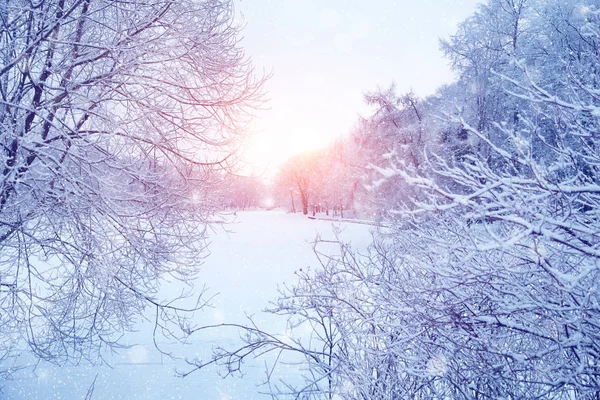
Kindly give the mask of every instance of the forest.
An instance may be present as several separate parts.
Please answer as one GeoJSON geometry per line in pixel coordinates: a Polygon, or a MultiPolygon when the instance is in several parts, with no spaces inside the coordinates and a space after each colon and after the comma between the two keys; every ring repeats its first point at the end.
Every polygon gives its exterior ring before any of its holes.
{"type": "MultiPolygon", "coordinates": [[[[420,99],[412,93],[396,94],[394,86],[367,94],[365,100],[374,107],[374,114],[358,121],[354,130],[323,150],[295,156],[283,165],[273,185],[278,204],[296,212],[375,220],[385,228],[376,233],[368,254],[357,254],[342,242],[337,256],[325,256],[320,269],[302,274],[299,284],[284,291],[272,312],[284,314],[297,321],[308,321],[319,330],[324,344],[309,348],[298,342],[293,350],[304,354],[312,374],[301,392],[312,398],[384,399],[595,398],[599,394],[600,293],[599,289],[600,223],[600,98],[599,79],[600,11],[598,3],[566,0],[490,0],[481,5],[440,47],[458,75],[457,81],[440,88],[435,95],[420,99]]],[[[247,342],[269,349],[288,349],[289,343],[273,343],[265,332],[250,332],[247,342]]]]}
{"type": "MultiPolygon", "coordinates": [[[[597,399],[600,390],[600,2],[594,0],[486,0],[439,46],[458,78],[427,97],[398,92],[394,83],[365,94],[373,114],[360,118],[353,129],[324,148],[297,154],[281,165],[271,182],[242,175],[238,158],[253,110],[262,107],[267,76],[258,74],[239,45],[240,28],[233,25],[231,1],[157,0],[153,2],[98,0],[6,0],[0,7],[0,144],[0,377],[10,379],[15,349],[24,344],[33,357],[62,365],[74,361],[98,362],[107,349],[118,350],[134,319],[150,310],[156,334],[193,341],[202,331],[232,327],[240,332],[242,343],[215,348],[210,360],[189,359],[185,381],[215,364],[228,374],[243,372],[246,359],[289,353],[301,357],[302,383],[269,382],[272,398],[325,399],[597,399]],[[208,305],[204,292],[186,291],[174,298],[159,297],[164,279],[188,283],[203,276],[198,261],[209,256],[210,229],[224,212],[263,207],[267,191],[274,202],[266,206],[315,218],[372,223],[372,243],[360,252],[341,239],[315,239],[315,265],[297,272],[297,280],[280,287],[280,295],[265,312],[287,319],[289,330],[309,326],[313,340],[280,336],[254,316],[244,322],[192,327],[185,316],[208,305]],[[323,243],[337,250],[320,252],[323,243]]],[[[279,356],[267,360],[271,371],[283,364],[279,356]]]]}

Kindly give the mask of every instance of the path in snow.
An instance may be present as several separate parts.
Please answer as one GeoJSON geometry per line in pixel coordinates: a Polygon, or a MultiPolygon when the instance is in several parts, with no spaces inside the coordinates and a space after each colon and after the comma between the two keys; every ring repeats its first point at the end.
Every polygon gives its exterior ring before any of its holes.
{"type": "MultiPolygon", "coordinates": [[[[328,221],[309,220],[303,216],[274,211],[237,212],[236,223],[227,226],[229,233],[218,227],[211,237],[210,256],[205,260],[197,285],[200,289],[205,283],[212,294],[220,293],[213,301],[213,306],[195,315],[196,324],[243,323],[245,313],[254,314],[257,321],[271,330],[281,331],[286,322],[260,313],[277,294],[277,285],[283,282],[294,282],[296,269],[317,265],[311,242],[318,232],[324,238],[333,238],[332,223],[328,221]]],[[[84,399],[88,388],[97,375],[93,400],[124,399],[191,399],[214,400],[237,399],[266,399],[271,397],[258,394],[257,386],[265,376],[261,362],[247,364],[245,377],[221,379],[215,370],[198,371],[184,379],[174,376],[174,368],[186,369],[186,362],[163,357],[153,346],[151,333],[153,324],[140,321],[136,326],[138,332],[127,335],[125,342],[134,346],[107,357],[111,366],[96,366],[82,365],[61,368],[41,362],[34,371],[29,369],[16,373],[13,381],[6,382],[0,394],[0,399],[34,400],[59,399],[84,399]]],[[[159,343],[165,349],[183,357],[192,357],[196,354],[207,354],[215,343],[233,345],[239,342],[237,333],[220,330],[203,335],[193,335],[187,344],[176,344],[163,341],[159,343]]],[[[369,226],[340,223],[336,225],[343,229],[342,238],[358,248],[364,248],[370,241],[369,226]]]]}

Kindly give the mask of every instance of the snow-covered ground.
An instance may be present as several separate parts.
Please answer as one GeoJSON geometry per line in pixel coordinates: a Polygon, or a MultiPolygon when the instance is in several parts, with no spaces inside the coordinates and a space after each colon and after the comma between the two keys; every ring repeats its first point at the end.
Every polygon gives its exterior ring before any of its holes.
{"type": "MultiPolygon", "coordinates": [[[[262,360],[246,365],[244,377],[221,379],[215,370],[198,371],[185,378],[175,377],[174,369],[186,370],[187,365],[183,358],[209,354],[215,344],[233,344],[239,342],[237,333],[220,329],[200,335],[195,333],[186,344],[176,344],[163,341],[158,344],[181,359],[172,359],[161,355],[154,347],[152,340],[153,323],[140,320],[136,325],[137,331],[126,336],[124,341],[133,346],[106,357],[110,365],[96,366],[84,365],[59,367],[41,362],[35,369],[25,369],[15,374],[15,379],[5,383],[0,394],[0,399],[84,399],[91,384],[95,380],[93,399],[196,399],[211,400],[240,399],[265,399],[271,397],[259,394],[257,386],[265,378],[262,360]]],[[[236,222],[226,226],[227,231],[218,227],[211,237],[210,256],[205,259],[196,287],[200,289],[205,283],[212,294],[219,293],[212,301],[213,306],[195,315],[195,321],[198,325],[221,323],[244,323],[246,313],[254,315],[261,325],[272,331],[282,331],[286,321],[277,320],[274,316],[260,313],[277,295],[277,285],[283,282],[291,283],[295,280],[294,270],[317,265],[311,242],[318,232],[324,238],[333,238],[332,224],[342,228],[342,240],[351,242],[357,248],[365,248],[370,240],[370,227],[365,225],[312,220],[298,214],[292,215],[276,211],[237,212],[236,222]]],[[[293,380],[294,368],[288,372],[293,380]]],[[[177,286],[168,290],[178,291],[177,286]]]]}

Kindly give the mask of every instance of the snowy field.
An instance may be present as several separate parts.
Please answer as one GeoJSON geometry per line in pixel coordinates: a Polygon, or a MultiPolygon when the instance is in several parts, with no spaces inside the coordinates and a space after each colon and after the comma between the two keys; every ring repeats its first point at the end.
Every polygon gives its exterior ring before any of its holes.
{"type": "MultiPolygon", "coordinates": [[[[264,363],[260,361],[246,365],[244,377],[221,378],[215,370],[197,371],[186,378],[175,377],[174,369],[185,371],[189,368],[184,359],[209,354],[212,346],[239,343],[238,333],[222,330],[193,335],[185,345],[162,341],[158,343],[163,349],[173,353],[177,359],[161,356],[152,343],[152,322],[138,320],[135,332],[127,335],[123,341],[132,347],[106,357],[110,365],[96,366],[84,365],[59,367],[45,363],[17,372],[13,381],[6,382],[0,393],[0,399],[32,400],[37,399],[84,399],[95,378],[95,385],[92,399],[201,399],[206,400],[245,399],[265,399],[271,397],[260,393],[258,386],[264,379],[264,363]]],[[[204,260],[200,277],[195,285],[199,290],[206,283],[210,294],[218,294],[212,302],[213,306],[195,315],[196,324],[244,323],[246,313],[253,315],[260,324],[270,330],[279,332],[285,328],[285,321],[259,312],[277,296],[277,285],[283,282],[292,283],[295,279],[294,270],[318,265],[311,244],[317,233],[330,240],[333,236],[332,225],[342,228],[342,240],[351,242],[358,249],[368,246],[371,227],[367,225],[310,220],[299,214],[292,215],[274,211],[237,212],[236,221],[225,229],[217,226],[211,235],[210,256],[204,260]]],[[[287,373],[292,380],[296,373],[291,367],[287,373]]],[[[26,361],[28,356],[24,354],[19,362],[26,361]]],[[[172,287],[173,293],[177,293],[180,288],[172,287]]]]}

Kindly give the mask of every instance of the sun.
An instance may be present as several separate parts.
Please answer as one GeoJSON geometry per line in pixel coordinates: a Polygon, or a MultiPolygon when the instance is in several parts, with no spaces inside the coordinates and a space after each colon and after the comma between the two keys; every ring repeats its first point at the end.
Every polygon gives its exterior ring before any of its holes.
{"type": "Polygon", "coordinates": [[[257,171],[264,170],[267,175],[274,173],[275,169],[291,157],[297,154],[326,147],[331,142],[332,138],[322,132],[297,129],[291,129],[287,131],[281,130],[271,130],[255,134],[252,138],[246,153],[246,161],[257,171]]]}

